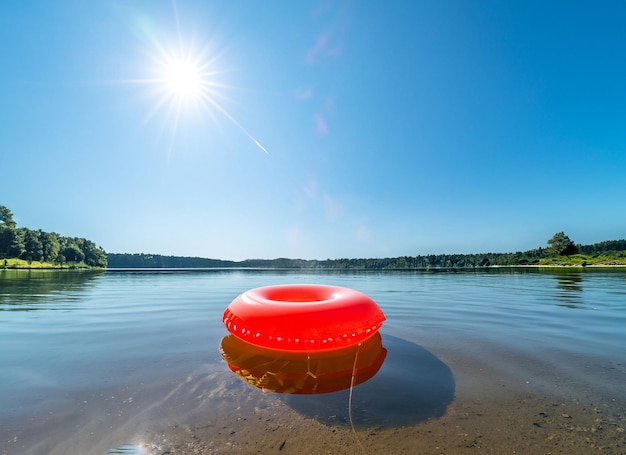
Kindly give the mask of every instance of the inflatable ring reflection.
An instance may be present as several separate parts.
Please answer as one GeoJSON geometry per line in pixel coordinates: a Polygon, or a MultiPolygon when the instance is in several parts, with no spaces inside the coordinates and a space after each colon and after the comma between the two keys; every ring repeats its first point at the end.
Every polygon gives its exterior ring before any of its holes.
{"type": "Polygon", "coordinates": [[[382,345],[380,333],[376,333],[360,344],[331,351],[303,353],[279,351],[260,347],[246,342],[232,335],[228,335],[222,339],[220,350],[223,358],[231,370],[246,382],[265,391],[295,394],[316,394],[333,392],[349,388],[351,384],[355,385],[365,382],[375,375],[383,364],[387,351],[382,345]]]}

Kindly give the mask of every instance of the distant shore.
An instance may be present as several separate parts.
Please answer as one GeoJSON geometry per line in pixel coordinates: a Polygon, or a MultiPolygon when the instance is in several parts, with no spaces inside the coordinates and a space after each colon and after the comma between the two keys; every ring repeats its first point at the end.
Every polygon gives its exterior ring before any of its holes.
{"type": "Polygon", "coordinates": [[[592,268],[605,268],[626,267],[626,263],[622,264],[608,264],[598,263],[596,264],[588,264],[584,265],[580,264],[544,264],[522,265],[500,266],[494,266],[497,267],[504,268],[508,267],[513,268],[554,268],[558,269],[563,268],[573,268],[577,269],[592,268]]]}
{"type": "Polygon", "coordinates": [[[238,262],[188,257],[172,257],[153,255],[124,255],[112,254],[105,267],[90,266],[82,262],[72,262],[56,263],[40,261],[29,261],[17,258],[0,259],[0,269],[39,270],[95,270],[116,269],[262,269],[289,270],[366,271],[417,271],[440,270],[485,270],[497,268],[603,268],[626,267],[626,251],[618,251],[607,254],[576,254],[568,256],[556,256],[537,258],[530,260],[497,261],[497,257],[485,260],[488,255],[442,255],[434,259],[430,257],[405,257],[378,259],[307,260],[282,258],[270,260],[247,260],[238,262]],[[120,257],[127,259],[131,257],[130,261],[120,260],[120,257]]]}
{"type": "Polygon", "coordinates": [[[56,264],[39,261],[28,261],[21,259],[13,258],[11,259],[0,259],[0,270],[104,270],[104,267],[96,267],[88,266],[83,263],[74,263],[56,264]]]}
{"type": "MultiPolygon", "coordinates": [[[[415,271],[460,270],[458,271],[501,269],[522,269],[526,268],[539,269],[570,269],[625,268],[626,264],[608,264],[598,263],[596,264],[541,264],[507,265],[479,266],[469,267],[438,267],[407,269],[361,269],[357,268],[351,269],[343,269],[343,271],[368,271],[377,272],[386,271],[390,272],[415,271]]],[[[80,270],[84,271],[88,270],[115,271],[150,270],[187,270],[230,269],[258,269],[254,267],[186,267],[182,268],[160,267],[152,267],[148,268],[136,267],[114,268],[104,267],[91,267],[83,265],[66,264],[62,265],[45,263],[19,264],[3,265],[0,261],[0,270],[44,270],[57,271],[64,270],[73,271],[80,270]]],[[[302,271],[311,270],[306,268],[288,267],[267,267],[266,269],[302,271]]],[[[314,269],[317,270],[327,270],[331,271],[335,269],[314,269]]]]}

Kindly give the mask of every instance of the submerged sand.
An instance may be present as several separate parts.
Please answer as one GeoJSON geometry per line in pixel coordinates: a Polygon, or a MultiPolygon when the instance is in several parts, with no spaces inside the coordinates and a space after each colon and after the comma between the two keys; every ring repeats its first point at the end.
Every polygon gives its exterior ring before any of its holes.
{"type": "MultiPolygon", "coordinates": [[[[255,399],[256,405],[241,405],[233,415],[216,415],[206,421],[199,417],[183,425],[175,424],[146,433],[146,439],[153,442],[144,445],[147,454],[197,454],[230,453],[259,454],[272,453],[295,454],[407,454],[532,454],[626,454],[626,403],[585,394],[585,398],[574,396],[578,393],[566,384],[562,392],[556,387],[537,386],[517,377],[506,377],[500,369],[494,370],[485,365],[460,362],[453,369],[456,380],[455,396],[441,415],[434,415],[414,423],[397,426],[387,425],[384,418],[373,425],[359,423],[359,419],[367,421],[368,409],[356,409],[354,430],[345,414],[337,417],[335,424],[324,419],[305,416],[283,400],[271,395],[255,399]]],[[[360,389],[354,388],[355,397],[360,389]]]]}
{"type": "Polygon", "coordinates": [[[390,353],[380,373],[371,380],[354,388],[351,415],[348,410],[349,390],[323,395],[296,396],[263,392],[245,383],[229,371],[224,363],[211,364],[184,376],[174,375],[168,381],[143,382],[107,389],[76,391],[37,416],[16,416],[8,426],[0,430],[0,454],[103,454],[110,453],[162,455],[189,454],[370,454],[555,454],[626,454],[626,401],[622,387],[613,389],[626,375],[625,365],[595,363],[588,358],[572,359],[577,370],[586,369],[608,387],[589,387],[584,378],[569,376],[532,359],[507,358],[507,353],[481,352],[473,356],[467,351],[442,348],[435,353],[399,338],[387,337],[385,343],[390,353]]]}

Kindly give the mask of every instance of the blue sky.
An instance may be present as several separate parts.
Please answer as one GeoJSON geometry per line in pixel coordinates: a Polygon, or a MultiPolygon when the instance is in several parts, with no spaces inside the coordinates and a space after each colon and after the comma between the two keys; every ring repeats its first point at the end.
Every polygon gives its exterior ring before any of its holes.
{"type": "Polygon", "coordinates": [[[61,0],[5,3],[0,19],[0,204],[11,209],[19,226],[88,238],[109,252],[139,252],[231,259],[291,257],[311,259],[518,251],[544,246],[553,233],[564,230],[577,244],[626,238],[626,1],[610,1],[302,1],[193,1],[61,0]],[[181,86],[173,80],[181,61],[189,71],[181,86]]]}

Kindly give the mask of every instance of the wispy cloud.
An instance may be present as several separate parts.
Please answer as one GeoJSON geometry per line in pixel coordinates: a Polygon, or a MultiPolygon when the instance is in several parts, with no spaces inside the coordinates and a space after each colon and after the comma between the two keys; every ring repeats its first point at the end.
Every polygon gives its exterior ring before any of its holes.
{"type": "Polygon", "coordinates": [[[315,44],[307,51],[305,58],[305,62],[310,65],[317,63],[319,58],[320,54],[322,54],[328,45],[328,36],[325,32],[317,37],[315,44]]]}
{"type": "Polygon", "coordinates": [[[334,97],[328,96],[324,101],[323,109],[314,116],[315,124],[315,130],[318,136],[325,136],[329,134],[328,119],[331,117],[335,110],[335,102],[334,97]]]}
{"type": "Polygon", "coordinates": [[[318,35],[313,46],[309,48],[305,55],[305,63],[309,65],[314,65],[320,62],[325,57],[338,58],[343,52],[344,45],[341,39],[337,38],[335,33],[326,30],[318,35]]]}
{"type": "Polygon", "coordinates": [[[357,228],[356,233],[356,237],[358,241],[363,242],[368,242],[371,238],[371,232],[369,228],[366,225],[362,224],[357,228]]]}
{"type": "Polygon", "coordinates": [[[297,88],[294,92],[294,97],[297,99],[301,100],[305,100],[309,99],[313,97],[313,89],[310,87],[299,87],[301,88],[297,88]]]}
{"type": "Polygon", "coordinates": [[[316,179],[312,178],[307,181],[307,183],[303,188],[303,190],[308,199],[311,200],[315,199],[317,194],[318,183],[316,179]]]}
{"type": "Polygon", "coordinates": [[[326,117],[322,114],[316,114],[315,119],[315,123],[316,133],[320,136],[324,136],[328,134],[328,127],[326,117]]]}
{"type": "Polygon", "coordinates": [[[326,219],[331,222],[337,220],[341,214],[343,210],[341,204],[335,199],[329,195],[325,193],[323,196],[326,219]]]}
{"type": "Polygon", "coordinates": [[[296,213],[308,212],[317,214],[317,219],[323,213],[325,219],[330,222],[334,222],[340,217],[343,212],[343,206],[338,200],[319,187],[318,181],[314,178],[310,178],[306,183],[302,185],[296,195],[294,209],[296,213]]]}
{"type": "Polygon", "coordinates": [[[301,213],[306,211],[310,205],[316,200],[318,191],[318,181],[314,178],[310,178],[300,189],[295,195],[294,209],[296,213],[301,213]]]}

